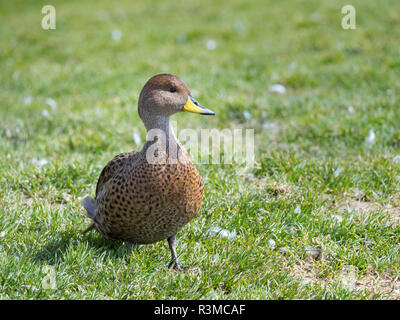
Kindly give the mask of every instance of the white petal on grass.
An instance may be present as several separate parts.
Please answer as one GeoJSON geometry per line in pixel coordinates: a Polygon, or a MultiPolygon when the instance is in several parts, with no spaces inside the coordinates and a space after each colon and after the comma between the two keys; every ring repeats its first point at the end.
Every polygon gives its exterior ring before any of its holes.
{"type": "Polygon", "coordinates": [[[211,236],[215,236],[223,229],[219,227],[214,227],[210,229],[206,232],[206,235],[211,236]]]}
{"type": "Polygon", "coordinates": [[[348,105],[348,112],[352,114],[356,113],[355,112],[355,111],[354,107],[350,105],[349,107],[348,105]]]}
{"type": "Polygon", "coordinates": [[[342,173],[344,169],[342,167],[338,167],[335,171],[334,173],[334,177],[337,177],[342,173]]]}
{"type": "Polygon", "coordinates": [[[270,238],[267,242],[269,247],[273,249],[275,248],[276,244],[275,240],[271,239],[270,238]]]}
{"type": "Polygon", "coordinates": [[[224,229],[220,231],[219,236],[223,238],[233,239],[236,235],[236,232],[235,231],[231,232],[228,230],[224,229]]]}
{"type": "Polygon", "coordinates": [[[300,205],[297,205],[294,211],[294,213],[299,214],[302,212],[301,207],[300,205]]]}
{"type": "Polygon", "coordinates": [[[134,134],[133,132],[132,138],[136,146],[140,146],[142,144],[142,140],[140,134],[136,132],[134,134]]]}
{"type": "Polygon", "coordinates": [[[369,133],[365,139],[365,142],[366,144],[371,146],[375,144],[376,140],[376,136],[373,130],[371,129],[369,132],[369,133]]]}
{"type": "Polygon", "coordinates": [[[45,104],[49,105],[51,107],[52,111],[58,110],[57,109],[57,103],[54,99],[50,98],[46,98],[45,100],[45,104]]]}
{"type": "Polygon", "coordinates": [[[25,96],[24,103],[26,105],[30,105],[33,101],[33,97],[31,96],[27,96],[26,98],[25,96]]]}
{"type": "Polygon", "coordinates": [[[205,43],[207,49],[210,50],[215,50],[217,46],[217,44],[215,40],[210,39],[206,41],[206,45],[205,43]]]}
{"type": "Polygon", "coordinates": [[[48,164],[48,160],[44,158],[39,159],[33,158],[32,161],[33,164],[38,167],[48,164]]]}
{"type": "Polygon", "coordinates": [[[286,87],[281,84],[273,84],[269,86],[269,91],[272,92],[282,94],[286,93],[286,87]]]}
{"type": "Polygon", "coordinates": [[[113,40],[116,41],[120,41],[122,37],[122,31],[118,29],[113,29],[111,35],[113,40]]]}
{"type": "Polygon", "coordinates": [[[230,240],[234,239],[236,236],[236,232],[235,230],[231,232],[229,230],[220,228],[221,227],[214,227],[212,228],[206,232],[206,235],[211,237],[215,237],[226,238],[230,240]]]}

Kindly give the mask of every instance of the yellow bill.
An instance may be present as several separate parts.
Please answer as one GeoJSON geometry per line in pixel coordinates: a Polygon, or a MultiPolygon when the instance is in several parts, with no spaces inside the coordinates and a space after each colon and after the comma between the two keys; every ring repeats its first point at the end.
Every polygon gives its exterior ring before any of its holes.
{"type": "Polygon", "coordinates": [[[184,111],[201,114],[202,115],[215,115],[215,113],[199,104],[193,97],[189,96],[186,103],[183,108],[183,112],[184,111]]]}

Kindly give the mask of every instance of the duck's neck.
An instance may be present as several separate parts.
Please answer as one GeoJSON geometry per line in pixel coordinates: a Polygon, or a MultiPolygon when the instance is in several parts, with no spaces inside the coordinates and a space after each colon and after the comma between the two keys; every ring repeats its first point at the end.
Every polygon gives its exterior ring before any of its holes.
{"type": "Polygon", "coordinates": [[[161,146],[164,147],[165,145],[165,153],[170,156],[174,156],[179,149],[180,145],[170,124],[170,118],[167,116],[158,115],[154,115],[146,119],[145,124],[146,129],[147,133],[145,148],[150,146],[156,141],[161,142],[161,146]]]}

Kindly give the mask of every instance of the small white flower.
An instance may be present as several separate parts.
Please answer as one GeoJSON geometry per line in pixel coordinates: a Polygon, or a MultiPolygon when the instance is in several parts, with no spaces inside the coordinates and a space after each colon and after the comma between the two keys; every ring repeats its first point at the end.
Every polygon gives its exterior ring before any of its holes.
{"type": "Polygon", "coordinates": [[[0,237],[4,237],[6,234],[5,230],[4,232],[3,230],[0,234],[0,237]]]}
{"type": "Polygon", "coordinates": [[[118,29],[114,29],[113,31],[112,29],[112,33],[111,35],[113,40],[116,41],[120,41],[122,37],[122,32],[118,29]]]}
{"type": "Polygon", "coordinates": [[[217,44],[215,40],[210,39],[206,41],[206,48],[209,50],[215,50],[217,46],[217,44]]]}
{"type": "Polygon", "coordinates": [[[400,163],[400,155],[398,155],[393,158],[393,163],[400,163]]]}
{"type": "Polygon", "coordinates": [[[352,114],[354,114],[355,110],[353,106],[349,105],[351,106],[348,106],[348,112],[352,114]]]}
{"type": "Polygon", "coordinates": [[[269,91],[272,92],[276,93],[283,94],[286,92],[286,87],[281,84],[274,84],[269,86],[269,91]]]}

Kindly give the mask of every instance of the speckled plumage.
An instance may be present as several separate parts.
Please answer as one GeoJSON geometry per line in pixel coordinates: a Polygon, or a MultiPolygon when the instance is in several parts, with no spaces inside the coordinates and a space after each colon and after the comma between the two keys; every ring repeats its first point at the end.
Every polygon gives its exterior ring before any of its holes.
{"type": "Polygon", "coordinates": [[[83,203],[93,221],[92,227],[100,233],[104,238],[112,240],[122,240],[132,244],[148,244],[167,239],[170,245],[175,268],[180,269],[176,256],[175,247],[175,234],[194,217],[200,210],[203,202],[204,184],[200,175],[183,146],[177,141],[169,124],[169,116],[176,112],[182,111],[186,100],[191,97],[190,92],[182,81],[175,76],[162,74],[155,76],[148,81],[142,91],[139,100],[139,114],[145,125],[147,130],[156,129],[162,130],[169,139],[167,146],[171,145],[175,147],[176,152],[172,154],[167,151],[157,153],[163,161],[159,163],[152,163],[148,161],[147,152],[158,138],[148,139],[141,150],[119,154],[108,163],[102,171],[98,180],[95,199],[88,197],[84,199],[83,203]],[[172,92],[171,87],[175,88],[176,92],[172,92]]]}
{"type": "Polygon", "coordinates": [[[124,153],[117,156],[103,169],[98,182],[96,195],[97,207],[97,213],[93,221],[100,234],[107,239],[122,240],[138,244],[147,244],[162,240],[174,235],[198,213],[202,205],[203,197],[203,182],[199,173],[190,160],[186,163],[179,162],[174,164],[148,164],[145,154],[147,143],[141,152],[124,153]]]}

